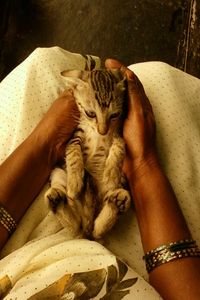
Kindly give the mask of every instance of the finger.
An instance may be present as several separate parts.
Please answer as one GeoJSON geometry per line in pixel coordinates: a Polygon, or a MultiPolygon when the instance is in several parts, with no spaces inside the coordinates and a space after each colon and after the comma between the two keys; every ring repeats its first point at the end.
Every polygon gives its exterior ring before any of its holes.
{"type": "Polygon", "coordinates": [[[109,58],[110,59],[106,59],[105,64],[106,68],[110,69],[113,68],[121,68],[122,66],[125,67],[123,63],[117,60],[109,58]]]}
{"type": "Polygon", "coordinates": [[[128,78],[127,82],[128,86],[128,93],[129,99],[128,106],[130,115],[131,114],[134,112],[138,112],[142,113],[143,108],[141,100],[141,98],[138,93],[138,89],[135,80],[128,78]]]}
{"type": "Polygon", "coordinates": [[[119,68],[127,78],[127,79],[131,79],[133,80],[138,77],[137,76],[121,62],[117,60],[113,59],[109,59],[111,58],[107,59],[106,58],[105,64],[106,68],[110,69],[115,68],[119,68]]]}
{"type": "Polygon", "coordinates": [[[72,89],[68,89],[64,90],[64,91],[60,93],[60,97],[67,97],[75,99],[74,98],[73,90],[72,89]]]}
{"type": "Polygon", "coordinates": [[[137,75],[133,73],[129,68],[128,70],[127,68],[126,73],[128,84],[128,90],[129,96],[132,100],[133,101],[129,101],[133,104],[134,102],[137,107],[141,106],[144,111],[151,111],[152,113],[152,107],[150,102],[146,94],[143,86],[137,75]]]}

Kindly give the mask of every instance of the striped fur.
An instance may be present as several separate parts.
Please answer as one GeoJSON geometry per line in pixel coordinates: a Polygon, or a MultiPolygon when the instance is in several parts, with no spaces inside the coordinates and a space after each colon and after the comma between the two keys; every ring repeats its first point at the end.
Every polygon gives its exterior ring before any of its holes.
{"type": "Polygon", "coordinates": [[[101,107],[109,107],[110,103],[113,99],[114,84],[113,79],[115,79],[111,72],[105,71],[106,72],[97,70],[92,72],[91,73],[91,82],[95,95],[95,97],[101,107]]]}

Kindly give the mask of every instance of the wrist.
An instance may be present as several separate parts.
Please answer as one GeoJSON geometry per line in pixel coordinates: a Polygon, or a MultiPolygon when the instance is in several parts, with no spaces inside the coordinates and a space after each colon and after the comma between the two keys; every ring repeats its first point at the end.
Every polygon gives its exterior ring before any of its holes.
{"type": "Polygon", "coordinates": [[[161,172],[161,167],[156,153],[152,153],[150,154],[144,158],[133,159],[129,161],[129,165],[128,170],[126,173],[126,175],[128,179],[128,181],[133,183],[134,185],[141,181],[144,178],[150,173],[154,170],[160,170],[161,172]]]}
{"type": "Polygon", "coordinates": [[[46,133],[42,130],[36,128],[27,139],[27,143],[29,143],[33,148],[33,156],[36,156],[38,162],[43,160],[46,164],[46,167],[51,169],[55,164],[57,159],[56,150],[56,148],[54,144],[54,139],[52,135],[47,131],[46,133]]]}

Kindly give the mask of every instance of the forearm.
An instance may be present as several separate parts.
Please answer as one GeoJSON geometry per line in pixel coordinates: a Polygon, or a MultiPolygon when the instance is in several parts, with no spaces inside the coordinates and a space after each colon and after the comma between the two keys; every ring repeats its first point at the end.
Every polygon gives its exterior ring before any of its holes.
{"type": "MultiPolygon", "coordinates": [[[[52,166],[52,158],[48,143],[42,139],[42,138],[36,129],[11,155],[10,155],[0,167],[0,202],[13,218],[18,223],[21,218],[41,189],[48,177],[52,166]]],[[[6,241],[8,237],[6,230],[0,225],[1,230],[0,239],[0,249],[6,241]]]]}
{"type": "MultiPolygon", "coordinates": [[[[138,221],[144,250],[145,254],[148,250],[152,250],[159,246],[191,237],[191,235],[178,203],[175,195],[167,178],[161,169],[157,160],[145,165],[136,176],[132,176],[130,180],[130,186],[134,201],[135,209],[138,221]]],[[[200,293],[200,289],[198,283],[200,279],[200,258],[183,258],[185,259],[176,260],[162,265],[154,269],[150,274],[150,282],[161,294],[165,299],[190,299],[198,299],[200,293]],[[187,288],[181,289],[187,282],[187,288]]]]}
{"type": "Polygon", "coordinates": [[[146,252],[162,244],[164,244],[184,238],[190,237],[190,233],[183,216],[175,195],[167,178],[161,169],[157,160],[144,165],[141,169],[139,173],[133,178],[130,186],[133,195],[134,203],[138,220],[141,233],[144,250],[146,252]]]}

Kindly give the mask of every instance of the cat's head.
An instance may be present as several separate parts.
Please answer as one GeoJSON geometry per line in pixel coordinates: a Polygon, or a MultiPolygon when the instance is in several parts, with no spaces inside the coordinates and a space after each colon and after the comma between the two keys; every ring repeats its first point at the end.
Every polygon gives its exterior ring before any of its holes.
{"type": "Polygon", "coordinates": [[[73,90],[75,99],[81,114],[81,120],[82,122],[86,121],[89,126],[95,130],[97,130],[99,134],[104,135],[111,131],[115,130],[121,123],[124,111],[124,107],[126,86],[126,82],[124,77],[119,69],[114,69],[110,70],[101,70],[85,71],[75,70],[63,71],[61,74],[66,77],[68,82],[73,90]]]}

